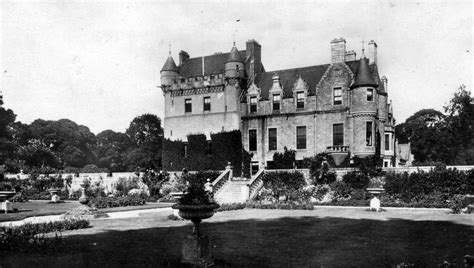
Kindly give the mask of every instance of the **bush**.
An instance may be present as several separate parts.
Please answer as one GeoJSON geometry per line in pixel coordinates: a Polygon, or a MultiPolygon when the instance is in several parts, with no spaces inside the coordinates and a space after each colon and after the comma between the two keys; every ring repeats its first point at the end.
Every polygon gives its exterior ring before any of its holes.
{"type": "Polygon", "coordinates": [[[289,195],[294,193],[303,188],[306,184],[303,174],[300,172],[265,172],[262,178],[264,185],[264,187],[271,190],[276,198],[283,195],[289,195]]]}
{"type": "Polygon", "coordinates": [[[295,166],[295,157],[296,151],[294,150],[288,150],[287,147],[284,147],[284,151],[283,153],[275,152],[273,156],[273,161],[271,165],[270,169],[293,169],[295,166]]]}
{"type": "Polygon", "coordinates": [[[92,198],[88,204],[88,206],[98,208],[98,209],[105,208],[121,207],[130,206],[138,206],[145,205],[146,201],[146,197],[145,197],[138,195],[127,195],[129,196],[109,197],[100,197],[92,198]]]}
{"type": "Polygon", "coordinates": [[[293,202],[289,201],[291,202],[281,202],[271,203],[251,202],[247,202],[246,204],[246,208],[259,209],[273,209],[294,210],[313,210],[315,206],[311,203],[307,202],[293,202]]]}
{"type": "MultiPolygon", "coordinates": [[[[0,250],[4,252],[8,250],[17,251],[28,251],[40,249],[43,249],[47,241],[44,236],[45,233],[58,232],[85,228],[89,228],[89,222],[82,219],[71,219],[57,222],[39,223],[27,223],[21,226],[9,227],[0,227],[0,250]]],[[[58,241],[53,241],[53,245],[58,241]]]]}
{"type": "Polygon", "coordinates": [[[347,184],[350,187],[356,189],[365,189],[368,185],[370,181],[370,178],[368,174],[360,171],[353,171],[348,173],[343,176],[343,182],[347,184]]]}
{"type": "Polygon", "coordinates": [[[221,203],[220,208],[217,209],[217,211],[226,211],[237,210],[244,209],[246,207],[246,203],[228,203],[226,204],[222,204],[221,203]]]}
{"type": "Polygon", "coordinates": [[[116,185],[116,190],[119,196],[120,195],[125,195],[132,189],[138,189],[139,187],[138,182],[138,178],[136,177],[130,177],[128,178],[120,177],[116,185]]]}
{"type": "Polygon", "coordinates": [[[336,181],[330,185],[330,187],[334,192],[334,196],[336,200],[344,199],[348,199],[350,197],[352,189],[348,184],[342,181],[336,181]]]}

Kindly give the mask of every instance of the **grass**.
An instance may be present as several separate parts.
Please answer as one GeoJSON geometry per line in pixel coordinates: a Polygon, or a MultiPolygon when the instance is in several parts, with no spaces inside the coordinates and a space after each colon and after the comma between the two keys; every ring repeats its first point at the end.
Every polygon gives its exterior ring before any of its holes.
{"type": "MultiPolygon", "coordinates": [[[[394,266],[403,262],[416,264],[420,267],[436,267],[444,261],[455,262],[461,266],[463,255],[474,253],[474,223],[471,215],[451,215],[444,211],[435,210],[397,209],[379,213],[366,211],[361,208],[325,208],[319,207],[312,211],[294,210],[261,210],[247,209],[234,211],[220,212],[202,224],[203,230],[211,233],[214,258],[218,267],[387,267],[394,266]]],[[[190,228],[189,221],[173,221],[166,219],[172,209],[158,212],[143,214],[140,218],[91,220],[92,228],[65,232],[66,244],[62,250],[52,254],[26,254],[12,252],[5,255],[0,263],[8,267],[51,266],[95,267],[138,266],[173,267],[179,266],[182,238],[190,228]]]]}
{"type": "MultiPolygon", "coordinates": [[[[30,200],[32,201],[21,203],[14,203],[15,208],[19,210],[17,213],[0,214],[0,222],[11,221],[16,221],[24,219],[29,217],[40,216],[55,215],[59,215],[72,210],[81,206],[81,204],[77,201],[71,201],[67,200],[61,203],[51,203],[47,200],[30,200]]],[[[147,203],[142,206],[132,206],[126,207],[108,208],[100,209],[97,211],[106,213],[111,212],[127,211],[141,209],[149,209],[165,207],[169,207],[173,204],[169,203],[161,203],[158,202],[154,203],[147,203]]]]}

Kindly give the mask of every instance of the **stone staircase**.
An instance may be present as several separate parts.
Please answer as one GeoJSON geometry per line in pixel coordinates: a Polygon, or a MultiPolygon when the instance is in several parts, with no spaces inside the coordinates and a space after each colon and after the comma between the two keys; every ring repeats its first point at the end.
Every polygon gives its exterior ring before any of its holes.
{"type": "Polygon", "coordinates": [[[228,181],[223,185],[221,190],[217,194],[215,197],[216,201],[220,204],[229,203],[244,203],[248,199],[249,195],[247,183],[250,181],[234,177],[233,179],[228,181]]]}

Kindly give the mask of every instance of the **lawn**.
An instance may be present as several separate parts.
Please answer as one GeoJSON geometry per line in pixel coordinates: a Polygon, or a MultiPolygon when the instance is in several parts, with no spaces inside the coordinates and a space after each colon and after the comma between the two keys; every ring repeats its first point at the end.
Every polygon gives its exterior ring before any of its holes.
{"type": "MultiPolygon", "coordinates": [[[[212,218],[203,222],[203,229],[211,233],[217,267],[373,267],[394,266],[403,262],[416,264],[420,267],[436,267],[444,261],[455,262],[460,266],[464,254],[474,254],[474,224],[472,215],[451,215],[442,210],[395,209],[379,213],[365,211],[361,208],[323,208],[319,207],[312,211],[256,210],[250,209],[235,211],[219,212],[212,218]]],[[[37,266],[99,267],[136,266],[173,267],[179,266],[180,246],[183,236],[190,226],[188,221],[169,221],[166,216],[172,212],[170,208],[158,212],[142,214],[140,218],[116,219],[97,219],[90,222],[93,228],[64,232],[65,243],[58,251],[41,253],[8,253],[0,262],[6,266],[26,267],[37,266]]]]}
{"type": "MultiPolygon", "coordinates": [[[[15,208],[16,208],[20,211],[16,213],[0,214],[0,222],[11,221],[16,221],[31,217],[37,216],[56,215],[64,214],[65,212],[70,211],[81,206],[81,204],[77,201],[71,201],[67,200],[61,203],[51,203],[47,200],[30,200],[32,201],[21,203],[14,203],[15,208]]],[[[125,211],[141,209],[149,209],[165,207],[169,207],[173,204],[169,203],[165,203],[154,202],[148,203],[142,206],[134,206],[124,207],[108,208],[100,209],[97,211],[106,213],[111,212],[125,211]]]]}

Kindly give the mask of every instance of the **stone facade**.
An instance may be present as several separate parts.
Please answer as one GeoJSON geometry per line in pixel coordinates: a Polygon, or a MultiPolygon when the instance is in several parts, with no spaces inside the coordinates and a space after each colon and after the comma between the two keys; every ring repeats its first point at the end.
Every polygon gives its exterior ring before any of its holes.
{"type": "Polygon", "coordinates": [[[239,129],[242,134],[242,143],[245,149],[253,154],[252,162],[261,168],[269,165],[275,152],[282,152],[285,147],[296,151],[296,159],[300,160],[322,152],[327,152],[335,156],[337,162],[349,156],[365,157],[379,153],[387,167],[394,166],[395,139],[394,134],[394,121],[391,103],[388,103],[387,79],[379,76],[376,62],[377,56],[377,44],[371,40],[368,45],[368,58],[364,56],[357,61],[355,51],[346,51],[346,41],[341,37],[330,42],[331,63],[300,68],[266,72],[261,62],[261,46],[254,39],[247,42],[245,51],[239,52],[234,45],[230,53],[190,59],[185,51],[185,57],[180,57],[180,66],[173,66],[174,62],[169,58],[162,70],[162,87],[165,97],[165,116],[164,121],[165,137],[174,140],[186,140],[186,135],[193,133],[204,133],[209,137],[209,133],[239,129]],[[204,97],[210,97],[210,111],[204,110],[204,97]],[[185,112],[186,100],[192,103],[192,111],[185,112]]]}

